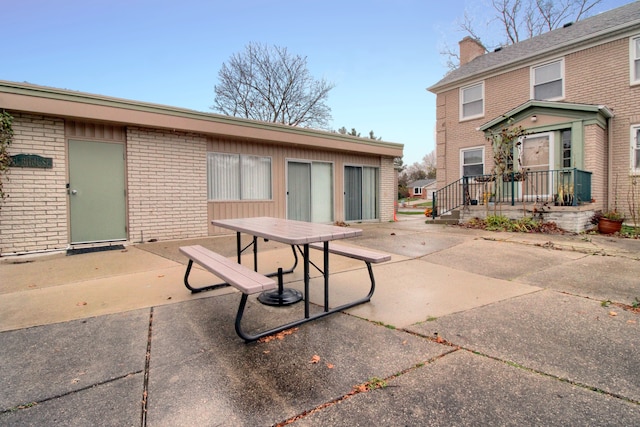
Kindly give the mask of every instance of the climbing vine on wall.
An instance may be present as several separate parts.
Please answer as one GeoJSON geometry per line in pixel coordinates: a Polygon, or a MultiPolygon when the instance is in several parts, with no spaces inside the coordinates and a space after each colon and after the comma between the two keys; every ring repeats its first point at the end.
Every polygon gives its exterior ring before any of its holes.
{"type": "Polygon", "coordinates": [[[0,201],[4,200],[7,196],[2,186],[7,178],[7,175],[11,161],[8,149],[12,142],[13,138],[13,128],[12,130],[13,117],[8,113],[3,110],[0,114],[0,201]]]}

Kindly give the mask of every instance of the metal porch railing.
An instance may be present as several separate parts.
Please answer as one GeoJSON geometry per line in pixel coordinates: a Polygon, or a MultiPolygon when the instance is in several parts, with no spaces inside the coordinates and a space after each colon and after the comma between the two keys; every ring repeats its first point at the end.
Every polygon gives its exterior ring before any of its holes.
{"type": "Polygon", "coordinates": [[[471,176],[466,176],[436,191],[433,196],[433,218],[437,217],[467,205],[483,205],[497,203],[514,205],[520,202],[531,202],[564,206],[577,206],[578,204],[591,201],[591,172],[581,170],[576,168],[557,170],[527,170],[519,172],[513,172],[499,176],[494,174],[471,176]]]}

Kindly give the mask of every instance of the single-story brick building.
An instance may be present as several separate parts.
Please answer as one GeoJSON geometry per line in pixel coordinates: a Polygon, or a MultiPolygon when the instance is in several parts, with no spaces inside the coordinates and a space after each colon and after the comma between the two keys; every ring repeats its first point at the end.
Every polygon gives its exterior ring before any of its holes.
{"type": "Polygon", "coordinates": [[[433,179],[425,179],[414,181],[408,184],[409,196],[412,197],[424,199],[428,201],[433,201],[433,194],[437,189],[437,182],[435,178],[433,179]]]}
{"type": "Polygon", "coordinates": [[[79,245],[204,237],[226,232],[209,224],[211,220],[237,217],[270,216],[324,223],[393,220],[396,192],[396,176],[393,159],[402,156],[403,145],[326,132],[224,116],[184,109],[28,84],[0,81],[0,108],[13,116],[14,139],[9,149],[13,164],[4,180],[4,188],[9,197],[0,203],[0,255],[18,254],[69,249],[79,245]]]}

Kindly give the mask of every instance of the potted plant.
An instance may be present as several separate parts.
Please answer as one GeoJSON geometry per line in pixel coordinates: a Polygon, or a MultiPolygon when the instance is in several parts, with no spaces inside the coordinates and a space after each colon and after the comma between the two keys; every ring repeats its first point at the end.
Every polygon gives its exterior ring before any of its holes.
{"type": "Polygon", "coordinates": [[[623,216],[615,208],[614,210],[603,212],[599,211],[595,213],[593,219],[592,217],[592,222],[598,226],[598,231],[602,234],[612,234],[620,231],[624,220],[623,216]]]}

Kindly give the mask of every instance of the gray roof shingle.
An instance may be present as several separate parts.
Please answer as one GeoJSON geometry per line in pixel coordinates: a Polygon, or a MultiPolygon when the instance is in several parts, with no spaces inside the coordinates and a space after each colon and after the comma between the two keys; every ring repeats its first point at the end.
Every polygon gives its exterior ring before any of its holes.
{"type": "Polygon", "coordinates": [[[482,55],[462,66],[450,72],[438,82],[427,89],[435,93],[448,88],[455,83],[474,77],[479,78],[483,73],[494,72],[502,68],[508,68],[527,60],[533,60],[537,57],[559,53],[567,49],[572,49],[583,44],[589,44],[602,39],[606,39],[621,32],[628,31],[634,27],[640,28],[640,1],[635,1],[624,6],[579,21],[569,26],[553,30],[538,36],[504,47],[500,50],[482,55]]]}
{"type": "Polygon", "coordinates": [[[424,180],[420,180],[414,181],[408,184],[408,187],[422,187],[427,186],[431,184],[436,182],[436,179],[422,179],[424,180]]]}

